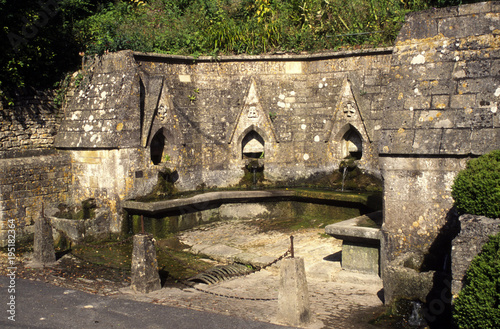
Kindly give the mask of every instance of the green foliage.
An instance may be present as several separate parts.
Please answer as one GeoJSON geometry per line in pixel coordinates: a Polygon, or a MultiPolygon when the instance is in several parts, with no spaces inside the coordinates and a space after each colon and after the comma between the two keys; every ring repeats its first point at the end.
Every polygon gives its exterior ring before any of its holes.
{"type": "Polygon", "coordinates": [[[481,329],[497,328],[500,323],[500,233],[495,236],[491,236],[489,242],[484,245],[480,254],[473,259],[464,279],[464,287],[455,301],[453,315],[455,321],[459,328],[483,328],[481,329]]]}
{"type": "Polygon", "coordinates": [[[21,0],[0,0],[0,13],[3,23],[0,60],[0,99],[12,103],[15,89],[27,86],[43,89],[50,88],[69,71],[74,71],[79,65],[79,52],[85,51],[86,56],[128,49],[136,51],[198,56],[207,55],[215,57],[219,54],[258,54],[262,53],[316,51],[353,47],[367,47],[391,45],[404,21],[405,14],[412,11],[479,1],[473,0],[291,0],[284,1],[272,0],[51,0],[43,1],[21,0]]]}
{"type": "Polygon", "coordinates": [[[41,89],[51,88],[58,81],[69,71],[74,70],[79,61],[78,51],[82,46],[74,36],[74,23],[100,10],[102,4],[113,0],[68,0],[44,1],[18,0],[14,1],[0,0],[0,14],[2,18],[3,28],[0,32],[1,36],[0,43],[2,51],[0,55],[0,99],[11,105],[16,88],[33,87],[41,89]]]}
{"type": "Polygon", "coordinates": [[[496,150],[469,161],[466,168],[458,174],[452,187],[452,196],[459,212],[485,216],[493,218],[500,218],[500,150],[496,150]]]}
{"type": "Polygon", "coordinates": [[[406,13],[435,6],[445,6],[457,0],[354,0],[350,1],[338,0],[296,0],[284,1],[262,0],[151,0],[140,5],[131,0],[122,0],[108,6],[103,10],[88,18],[79,22],[79,35],[86,45],[86,52],[91,54],[124,49],[131,49],[137,51],[197,55],[238,54],[242,53],[255,54],[270,52],[287,52],[316,51],[356,45],[373,46],[391,45],[397,34],[406,13]]]}

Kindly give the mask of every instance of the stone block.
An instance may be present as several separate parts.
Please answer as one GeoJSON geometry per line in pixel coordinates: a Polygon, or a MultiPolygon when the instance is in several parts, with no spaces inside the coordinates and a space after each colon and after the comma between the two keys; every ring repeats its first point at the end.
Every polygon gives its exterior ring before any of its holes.
{"type": "Polygon", "coordinates": [[[311,314],[308,289],[303,258],[286,258],[281,261],[280,268],[280,279],[278,301],[278,314],[277,318],[279,322],[289,325],[296,326],[304,325],[310,322],[311,314]]]}
{"type": "Polygon", "coordinates": [[[426,302],[428,296],[432,290],[436,273],[435,271],[429,271],[421,272],[419,268],[423,261],[423,256],[416,253],[404,253],[393,261],[389,263],[385,270],[383,279],[385,304],[389,305],[400,299],[414,300],[418,300],[422,302],[426,302]]]}
{"type": "Polygon", "coordinates": [[[465,109],[470,108],[475,106],[476,102],[476,95],[474,94],[464,94],[460,95],[452,95],[451,97],[450,106],[451,108],[460,109],[465,109]]]}
{"type": "Polygon", "coordinates": [[[161,289],[161,284],[158,270],[158,266],[156,256],[156,251],[153,239],[151,236],[143,234],[136,234],[133,239],[133,248],[131,272],[131,288],[135,291],[141,293],[149,293],[149,292],[161,289]]]}
{"type": "Polygon", "coordinates": [[[488,129],[482,128],[484,129],[480,129],[472,130],[471,135],[471,154],[481,155],[497,149],[498,149],[498,142],[500,139],[500,128],[492,128],[488,129]]]}
{"type": "Polygon", "coordinates": [[[401,128],[396,130],[382,130],[381,135],[379,152],[382,154],[395,154],[413,154],[413,143],[415,131],[412,129],[405,129],[401,128]]]}
{"type": "Polygon", "coordinates": [[[460,233],[452,240],[452,250],[451,254],[452,268],[452,295],[456,297],[462,288],[464,276],[471,262],[480,252],[483,245],[487,242],[490,235],[494,235],[500,232],[500,219],[493,219],[481,216],[466,214],[459,217],[460,225],[460,233]]]}
{"type": "Polygon", "coordinates": [[[52,228],[49,220],[43,216],[36,219],[35,222],[35,230],[33,248],[33,263],[48,264],[56,262],[54,243],[52,232],[52,228]]]}
{"type": "Polygon", "coordinates": [[[457,17],[449,17],[439,20],[437,29],[438,33],[442,33],[445,37],[450,38],[463,38],[476,35],[481,35],[491,33],[490,27],[492,23],[489,19],[485,19],[484,13],[479,15],[468,15],[465,17],[461,16],[457,17]]]}
{"type": "Polygon", "coordinates": [[[456,129],[444,129],[441,139],[442,141],[440,148],[440,154],[467,154],[471,152],[471,134],[472,132],[470,128],[460,129],[454,128],[456,129]]]}
{"type": "Polygon", "coordinates": [[[401,128],[405,129],[413,127],[413,122],[414,112],[407,110],[400,110],[396,111],[392,110],[387,110],[389,111],[384,111],[383,116],[383,129],[395,129],[397,130],[401,128]]]}
{"type": "Polygon", "coordinates": [[[360,244],[347,241],[343,241],[342,250],[342,268],[346,270],[365,273],[379,275],[379,247],[377,246],[360,244]]]}
{"type": "Polygon", "coordinates": [[[477,14],[484,13],[488,12],[492,10],[492,2],[479,2],[481,3],[477,3],[466,5],[458,6],[458,15],[462,16],[465,15],[477,14]]]}

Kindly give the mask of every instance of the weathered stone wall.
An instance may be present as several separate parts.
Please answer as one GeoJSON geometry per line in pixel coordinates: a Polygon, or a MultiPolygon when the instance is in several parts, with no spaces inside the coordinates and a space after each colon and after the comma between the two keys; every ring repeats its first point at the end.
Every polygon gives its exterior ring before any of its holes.
{"type": "Polygon", "coordinates": [[[68,149],[74,160],[73,202],[100,195],[114,202],[146,193],[155,184],[157,171],[167,167],[178,173],[176,185],[180,190],[192,190],[201,185],[223,187],[237,184],[244,175],[243,167],[250,161],[242,155],[245,135],[254,130],[262,139],[264,174],[269,181],[287,181],[332,172],[349,153],[349,146],[345,136],[348,131],[355,131],[359,140],[357,146],[362,155],[358,162],[359,166],[369,172],[378,174],[377,140],[380,127],[385,75],[389,66],[391,49],[378,49],[365,52],[330,53],[319,56],[224,57],[215,62],[210,58],[192,59],[192,58],[123,52],[108,55],[97,61],[88,73],[88,82],[79,86],[65,109],[64,120],[56,140],[56,147],[68,149]],[[153,146],[158,135],[163,139],[160,161],[152,161],[153,146]]]}
{"type": "Polygon", "coordinates": [[[5,159],[0,159],[0,210],[0,245],[6,245],[8,220],[15,220],[17,238],[33,232],[34,220],[40,216],[43,203],[46,207],[51,204],[63,203],[67,201],[69,188],[71,181],[71,162],[68,154],[58,154],[54,153],[35,157],[20,157],[5,159]]]}
{"type": "Polygon", "coordinates": [[[13,157],[27,151],[34,153],[37,150],[51,148],[61,120],[58,116],[58,110],[53,104],[53,93],[33,90],[21,90],[17,96],[13,107],[0,108],[0,158],[13,157]]]}
{"type": "Polygon", "coordinates": [[[9,220],[14,220],[18,239],[33,233],[34,221],[41,213],[42,204],[48,205],[54,203],[64,202],[68,199],[69,186],[71,182],[71,161],[69,156],[54,150],[53,146],[55,137],[61,122],[58,109],[53,102],[54,96],[53,92],[26,89],[18,91],[13,107],[0,107],[0,245],[5,245],[7,237],[7,226],[9,220]]]}
{"type": "Polygon", "coordinates": [[[426,265],[437,270],[443,269],[451,251],[452,228],[457,218],[452,208],[451,187],[456,173],[465,167],[467,159],[500,148],[500,120],[497,107],[500,100],[500,2],[487,2],[470,5],[425,11],[409,15],[396,43],[389,73],[386,98],[379,145],[380,164],[384,179],[383,267],[400,255],[407,252],[417,252],[424,255],[426,265]]]}
{"type": "Polygon", "coordinates": [[[452,294],[455,298],[462,288],[463,280],[466,272],[471,262],[480,252],[483,246],[488,240],[490,235],[494,235],[500,232],[500,219],[493,219],[482,216],[476,216],[467,214],[460,216],[460,232],[452,243],[452,294]]]}
{"type": "Polygon", "coordinates": [[[387,69],[390,52],[386,50],[376,50],[368,53],[330,54],[319,57],[295,56],[220,58],[217,62],[202,60],[192,63],[173,63],[169,58],[135,55],[140,67],[151,78],[163,79],[163,87],[157,89],[158,111],[152,121],[149,138],[162,128],[167,137],[166,144],[173,144],[170,152],[171,164],[178,168],[181,182],[189,189],[204,183],[209,186],[225,186],[236,184],[243,175],[243,168],[248,161],[242,154],[243,144],[246,134],[253,130],[262,137],[264,170],[265,177],[272,181],[291,180],[336,170],[340,162],[349,154],[344,148],[343,135],[353,126],[362,140],[363,156],[359,162],[360,167],[378,173],[377,157],[373,147],[379,125],[384,73],[387,69]]]}
{"type": "Polygon", "coordinates": [[[483,154],[499,146],[500,136],[500,121],[498,110],[500,91],[500,2],[485,2],[471,5],[430,10],[409,15],[398,37],[391,65],[388,87],[391,91],[386,98],[380,148],[380,154],[451,155],[483,154]]]}

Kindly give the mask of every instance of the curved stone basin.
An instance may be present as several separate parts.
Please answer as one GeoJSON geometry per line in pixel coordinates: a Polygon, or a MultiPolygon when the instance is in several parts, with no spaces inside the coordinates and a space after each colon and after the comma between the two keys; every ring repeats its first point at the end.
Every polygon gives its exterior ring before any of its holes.
{"type": "Polygon", "coordinates": [[[208,192],[190,197],[150,202],[132,201],[125,201],[123,205],[124,209],[139,211],[148,214],[153,214],[170,211],[176,209],[205,204],[212,202],[223,203],[248,202],[249,200],[256,201],[273,198],[281,198],[294,196],[294,191],[288,190],[275,190],[265,191],[253,190],[251,191],[226,191],[208,192]]]}
{"type": "Polygon", "coordinates": [[[236,219],[253,219],[294,218],[314,218],[320,221],[324,220],[335,219],[341,220],[354,217],[380,208],[381,204],[380,197],[377,193],[343,193],[335,191],[292,188],[270,190],[249,190],[217,191],[207,192],[189,197],[147,202],[131,200],[123,202],[123,208],[127,213],[124,229],[132,231],[137,230],[138,222],[140,215],[147,217],[147,223],[150,227],[150,232],[159,236],[192,228],[196,226],[214,221],[236,219]],[[351,217],[346,217],[349,213],[351,217]]]}
{"type": "Polygon", "coordinates": [[[283,189],[281,190],[258,190],[236,191],[223,191],[207,192],[190,197],[150,202],[146,202],[129,200],[123,203],[123,208],[127,210],[139,211],[146,214],[155,214],[181,208],[187,210],[192,206],[205,205],[212,203],[236,203],[257,202],[273,200],[292,200],[306,202],[337,202],[357,204],[368,207],[372,207],[370,198],[366,196],[368,193],[357,193],[359,194],[325,191],[321,191],[302,189],[283,189]]]}

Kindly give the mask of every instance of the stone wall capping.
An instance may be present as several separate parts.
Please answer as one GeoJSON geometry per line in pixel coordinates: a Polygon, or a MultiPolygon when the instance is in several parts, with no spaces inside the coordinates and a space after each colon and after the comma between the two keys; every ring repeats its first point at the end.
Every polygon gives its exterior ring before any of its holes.
{"type": "Polygon", "coordinates": [[[211,62],[215,63],[220,62],[260,61],[306,61],[323,60],[333,58],[339,58],[357,56],[371,56],[392,54],[393,50],[393,47],[382,47],[378,48],[373,48],[342,51],[330,51],[318,53],[304,54],[278,54],[280,53],[261,55],[221,55],[216,57],[208,56],[202,56],[196,57],[165,54],[153,53],[133,52],[134,58],[138,61],[166,61],[164,62],[172,61],[189,62],[193,63],[200,62],[211,62]]]}

